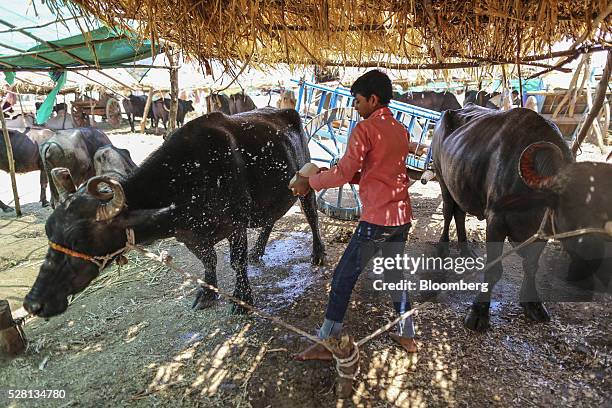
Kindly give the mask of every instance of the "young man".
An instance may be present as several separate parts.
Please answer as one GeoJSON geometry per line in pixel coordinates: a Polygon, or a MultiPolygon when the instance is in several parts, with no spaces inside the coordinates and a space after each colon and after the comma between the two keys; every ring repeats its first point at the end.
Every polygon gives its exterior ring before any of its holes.
{"type": "MultiPolygon", "coordinates": [[[[387,106],[392,98],[392,85],[388,76],[379,70],[372,70],[358,78],[351,87],[351,93],[355,97],[354,106],[364,120],[358,123],[351,134],[345,155],[339,161],[336,166],[308,178],[298,174],[291,187],[296,195],[306,195],[311,188],[318,190],[340,186],[358,180],[362,211],[360,221],[349,243],[334,272],[325,319],[319,331],[319,337],[339,336],[352,291],[361,272],[372,257],[381,252],[383,257],[393,257],[402,254],[411,224],[411,206],[408,191],[408,179],[405,163],[410,148],[414,149],[416,143],[410,143],[406,128],[394,118],[387,106]]],[[[410,316],[398,324],[398,333],[389,334],[409,353],[417,351],[412,320],[410,316]]],[[[331,360],[332,356],[324,347],[315,344],[296,356],[297,360],[331,360]]],[[[392,294],[395,311],[399,314],[411,309],[406,291],[392,294]]],[[[385,282],[401,280],[401,271],[385,270],[385,282]]]]}

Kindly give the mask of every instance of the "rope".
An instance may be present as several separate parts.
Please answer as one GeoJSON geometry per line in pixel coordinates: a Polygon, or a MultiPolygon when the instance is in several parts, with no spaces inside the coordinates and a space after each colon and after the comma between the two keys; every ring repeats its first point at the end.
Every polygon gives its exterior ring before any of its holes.
{"type": "Polygon", "coordinates": [[[357,343],[353,343],[353,351],[349,357],[345,358],[341,358],[332,353],[333,356],[336,362],[336,370],[339,376],[339,377],[347,379],[354,380],[358,374],[360,370],[359,364],[359,359],[360,355],[359,350],[357,343]],[[357,364],[357,368],[352,374],[348,374],[342,371],[343,368],[348,369],[352,368],[352,367],[357,364]]]}
{"type": "Polygon", "coordinates": [[[216,287],[205,282],[179,267],[171,261],[171,257],[166,254],[162,254],[158,256],[136,245],[127,244],[127,247],[137,251],[149,258],[165,265],[174,271],[183,274],[190,280],[213,291],[219,295],[235,303],[261,317],[271,321],[292,331],[314,342],[323,346],[329,351],[333,353],[332,349],[327,345],[325,341],[302,330],[290,324],[285,322],[280,319],[252,306],[242,300],[237,298],[230,294],[220,290],[216,287]]]}
{"type": "MultiPolygon", "coordinates": [[[[184,275],[189,279],[213,291],[223,297],[241,306],[259,316],[269,320],[294,332],[301,335],[315,343],[322,345],[335,356],[331,348],[327,345],[325,341],[302,330],[243,301],[229,294],[224,292],[194,276],[188,272],[177,266],[171,261],[171,257],[162,255],[158,256],[136,245],[128,244],[127,248],[136,250],[149,258],[161,263],[167,266],[174,271],[184,275]]],[[[602,233],[607,234],[606,230],[599,228],[584,228],[564,233],[549,235],[544,234],[544,229],[549,218],[554,228],[553,210],[547,209],[537,232],[524,242],[505,253],[486,265],[482,270],[484,272],[505,258],[537,240],[559,239],[591,233],[602,233]]],[[[356,347],[360,347],[391,328],[400,321],[412,315],[432,302],[425,302],[401,314],[401,315],[355,343],[356,347]]]]}
{"type": "MultiPolygon", "coordinates": [[[[118,253],[122,255],[130,250],[134,250],[153,260],[166,266],[174,271],[184,275],[188,279],[243,307],[256,315],[273,322],[308,339],[313,342],[322,346],[330,352],[336,361],[336,369],[340,377],[354,380],[359,371],[359,365],[353,374],[347,374],[341,371],[342,368],[350,368],[359,362],[359,348],[376,337],[388,330],[400,321],[412,315],[432,302],[425,302],[404,313],[357,342],[353,343],[354,349],[351,355],[346,358],[338,358],[326,341],[308,333],[301,329],[261,310],[205,282],[174,264],[171,257],[164,250],[159,256],[135,244],[134,230],[126,230],[128,241],[124,247],[112,254],[94,258],[103,260],[103,266],[118,253]]],[[[490,262],[482,271],[486,271],[509,255],[538,240],[561,239],[591,233],[601,233],[611,235],[603,228],[585,228],[558,234],[554,230],[554,212],[548,208],[536,233],[524,242],[490,262]],[[553,234],[547,236],[543,230],[550,218],[553,234]]],[[[20,328],[28,316],[14,320],[20,328]]]]}
{"type": "Polygon", "coordinates": [[[125,246],[109,254],[101,256],[91,256],[62,246],[49,240],[48,246],[52,249],[70,256],[85,260],[94,263],[101,272],[109,262],[118,255],[122,256],[135,246],[135,237],[133,229],[128,228],[126,231],[127,241],[125,246]]]}

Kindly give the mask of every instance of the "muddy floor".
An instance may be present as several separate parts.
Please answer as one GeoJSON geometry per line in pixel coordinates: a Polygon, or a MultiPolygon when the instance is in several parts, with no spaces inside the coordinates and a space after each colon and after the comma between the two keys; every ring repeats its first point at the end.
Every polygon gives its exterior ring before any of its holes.
{"type": "MultiPolygon", "coordinates": [[[[413,304],[420,308],[415,318],[419,351],[415,357],[406,355],[384,334],[363,346],[359,372],[351,399],[337,400],[334,393],[335,370],[330,363],[292,361],[291,356],[309,344],[305,339],[258,317],[230,315],[230,306],[225,300],[202,312],[190,309],[196,290],[183,276],[131,252],[129,265],[109,268],[88,289],[76,296],[66,314],[48,320],[30,319],[24,327],[30,342],[26,354],[9,362],[0,362],[0,388],[63,389],[67,394],[64,400],[9,401],[7,406],[250,406],[254,407],[385,406],[607,406],[612,399],[612,350],[610,297],[598,296],[596,302],[547,303],[552,320],[544,325],[527,321],[512,295],[517,295],[521,280],[521,259],[511,254],[504,262],[504,277],[495,291],[507,295],[493,305],[490,332],[475,335],[461,325],[472,295],[443,297],[444,302],[424,302],[430,297],[416,296],[413,304]]],[[[256,306],[312,333],[322,320],[333,269],[348,242],[356,223],[336,221],[320,214],[320,225],[328,256],[325,267],[310,266],[311,233],[299,207],[295,206],[275,227],[262,265],[248,267],[256,306]]],[[[0,298],[8,298],[14,311],[33,282],[47,246],[43,223],[51,210],[39,208],[36,184],[38,174],[18,176],[25,216],[16,219],[13,214],[0,214],[0,298]]],[[[441,199],[437,183],[410,187],[416,221],[406,250],[430,254],[442,228],[441,199]]],[[[370,281],[363,275],[354,292],[346,321],[346,332],[360,339],[395,317],[387,297],[368,290],[370,281]]],[[[110,137],[116,145],[130,149],[137,164],[161,142],[159,137],[116,132],[110,137]]],[[[202,268],[198,260],[181,244],[170,238],[147,247],[154,252],[166,251],[186,270],[197,273],[202,268]]],[[[217,245],[219,286],[225,291],[233,291],[234,275],[230,267],[227,242],[217,245]]],[[[468,217],[469,237],[477,252],[483,254],[484,223],[468,217]]],[[[548,245],[544,259],[563,263],[565,258],[558,246],[548,245]]],[[[10,201],[7,175],[0,173],[0,199],[10,201]]],[[[583,158],[602,159],[591,146],[586,146],[583,158]]],[[[545,267],[540,282],[544,286],[555,269],[545,267]]],[[[252,243],[258,231],[250,231],[249,238],[252,243]]],[[[8,402],[0,396],[0,406],[8,402]]]]}

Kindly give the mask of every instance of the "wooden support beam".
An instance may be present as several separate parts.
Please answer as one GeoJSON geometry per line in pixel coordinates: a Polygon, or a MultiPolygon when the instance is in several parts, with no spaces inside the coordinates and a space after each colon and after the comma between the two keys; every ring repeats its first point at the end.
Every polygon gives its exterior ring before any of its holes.
{"type": "Polygon", "coordinates": [[[607,86],[609,81],[612,68],[612,51],[608,51],[606,64],[601,77],[595,96],[592,109],[589,112],[571,149],[574,156],[576,156],[578,150],[583,141],[586,137],[593,121],[599,114],[604,102],[607,86]]]}
{"type": "MultiPolygon", "coordinates": [[[[524,107],[523,100],[523,90],[522,77],[520,57],[521,49],[521,43],[522,31],[520,31],[517,40],[517,45],[516,64],[518,72],[519,84],[519,105],[521,108],[524,107]]],[[[510,93],[510,99],[512,99],[512,95],[510,93]]]]}
{"type": "Polygon", "coordinates": [[[146,128],[146,122],[148,118],[148,114],[151,107],[154,90],[152,86],[149,90],[149,92],[146,103],[144,108],[143,117],[140,124],[140,129],[141,133],[144,133],[146,128]]]}
{"type": "Polygon", "coordinates": [[[170,95],[171,99],[169,117],[168,130],[173,131],[176,127],[176,123],[178,108],[178,67],[176,67],[176,56],[170,52],[166,53],[169,63],[173,67],[170,71],[170,95]]]}
{"type": "Polygon", "coordinates": [[[4,300],[0,300],[0,358],[5,357],[11,358],[25,351],[27,345],[27,341],[23,332],[13,319],[8,301],[3,299],[4,300]]]}
{"type": "Polygon", "coordinates": [[[6,122],[3,114],[0,111],[0,118],[7,156],[7,158],[13,193],[16,214],[19,218],[22,215],[20,205],[19,197],[17,189],[15,174],[15,165],[12,147],[10,137],[8,130],[6,126],[6,122]]]}
{"type": "Polygon", "coordinates": [[[433,34],[432,39],[432,43],[436,57],[439,63],[444,63],[444,58],[440,44],[438,40],[439,34],[436,24],[435,19],[433,12],[433,8],[430,0],[423,0],[423,6],[425,9],[428,16],[428,19],[427,19],[429,27],[433,34]]]}

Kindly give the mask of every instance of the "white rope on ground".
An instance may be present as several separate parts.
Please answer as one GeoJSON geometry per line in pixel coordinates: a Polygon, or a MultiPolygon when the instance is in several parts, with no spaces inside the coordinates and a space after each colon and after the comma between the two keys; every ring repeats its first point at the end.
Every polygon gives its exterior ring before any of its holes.
{"type": "MultiPolygon", "coordinates": [[[[129,244],[127,247],[138,251],[149,258],[166,265],[175,271],[184,275],[189,279],[201,285],[238,304],[248,310],[264,318],[272,321],[312,341],[325,347],[328,351],[333,352],[325,341],[302,330],[278,318],[260,310],[233,296],[224,292],[194,276],[190,273],[177,266],[172,262],[170,257],[162,255],[158,256],[136,245],[129,244]]],[[[486,267],[476,272],[484,272],[508,256],[537,240],[544,240],[565,238],[592,233],[599,233],[608,234],[607,230],[600,228],[585,228],[558,234],[548,235],[544,234],[544,229],[549,218],[554,229],[554,213],[548,208],[544,215],[538,231],[531,237],[519,245],[513,248],[486,265],[486,267]]],[[[405,312],[367,336],[355,343],[357,348],[368,342],[374,338],[387,331],[400,321],[412,315],[418,310],[433,303],[431,302],[425,302],[405,312]]]]}
{"type": "Polygon", "coordinates": [[[179,267],[175,264],[167,254],[163,254],[158,256],[137,245],[127,245],[128,249],[133,249],[139,252],[149,258],[165,265],[176,272],[183,274],[190,280],[213,291],[223,297],[241,306],[259,316],[272,321],[288,329],[297,333],[310,340],[323,346],[333,354],[331,348],[322,340],[315,336],[310,334],[263,311],[227,293],[220,290],[216,287],[205,282],[179,267]]]}
{"type": "MultiPolygon", "coordinates": [[[[187,272],[177,266],[171,261],[170,257],[158,256],[136,245],[128,244],[127,248],[136,250],[153,260],[163,263],[175,271],[184,275],[189,279],[205,287],[259,315],[264,318],[269,319],[297,333],[302,335],[312,341],[325,346],[327,350],[332,350],[320,339],[296,327],[262,311],[231,295],[222,291],[187,272]]],[[[519,245],[513,248],[486,265],[482,270],[484,272],[508,256],[539,239],[541,240],[558,239],[587,234],[588,233],[600,233],[607,234],[606,230],[599,228],[584,228],[564,233],[549,235],[545,235],[543,231],[548,219],[551,218],[551,224],[554,225],[553,214],[548,208],[537,232],[531,237],[519,245]]],[[[402,314],[395,319],[359,341],[355,344],[361,346],[389,329],[401,320],[415,313],[415,311],[432,302],[426,302],[402,314]]]]}
{"type": "Polygon", "coordinates": [[[342,378],[353,380],[356,378],[360,370],[359,363],[359,356],[360,358],[359,348],[357,344],[353,342],[353,351],[349,357],[345,358],[341,358],[332,353],[333,356],[336,362],[336,370],[339,376],[342,378]],[[344,368],[348,369],[352,368],[355,364],[357,367],[351,374],[347,374],[341,370],[344,368]]]}

